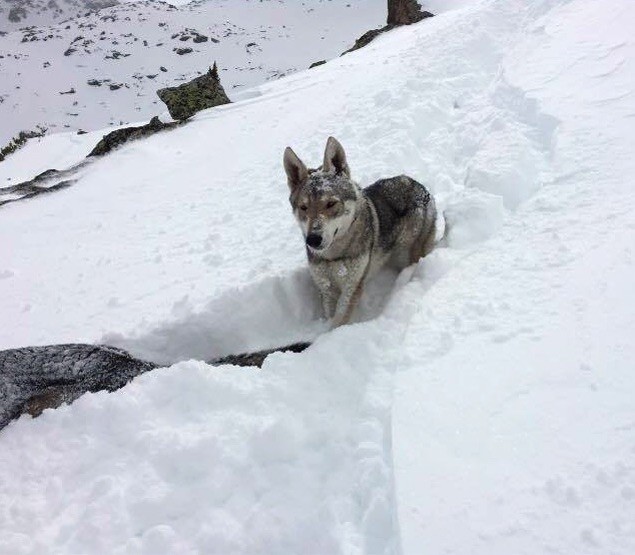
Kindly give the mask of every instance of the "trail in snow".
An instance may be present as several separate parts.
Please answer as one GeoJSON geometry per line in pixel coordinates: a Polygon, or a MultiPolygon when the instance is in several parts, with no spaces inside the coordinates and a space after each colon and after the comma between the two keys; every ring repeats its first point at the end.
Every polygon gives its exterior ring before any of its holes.
{"type": "Polygon", "coordinates": [[[0,332],[1,345],[107,338],[162,363],[223,353],[243,344],[255,349],[318,335],[322,330],[306,271],[299,234],[289,212],[281,167],[281,151],[289,143],[308,161],[320,156],[326,136],[335,134],[345,147],[354,177],[365,185],[385,175],[408,173],[430,187],[449,218],[449,249],[439,249],[395,279],[387,274],[368,298],[359,323],[324,334],[304,353],[271,355],[260,372],[185,361],[140,377],[117,394],[87,395],[69,407],[13,423],[0,433],[0,548],[32,554],[53,546],[59,553],[469,553],[606,552],[626,554],[635,549],[633,387],[632,252],[635,206],[627,177],[635,174],[627,146],[632,143],[633,42],[626,28],[633,9],[628,2],[613,2],[611,11],[588,0],[534,2],[482,0],[414,26],[391,32],[357,53],[260,89],[263,96],[203,114],[185,128],[130,145],[89,168],[74,188],[6,210],[0,219],[0,233],[16,238],[10,247],[0,243],[2,310],[16,326],[0,332]]]}

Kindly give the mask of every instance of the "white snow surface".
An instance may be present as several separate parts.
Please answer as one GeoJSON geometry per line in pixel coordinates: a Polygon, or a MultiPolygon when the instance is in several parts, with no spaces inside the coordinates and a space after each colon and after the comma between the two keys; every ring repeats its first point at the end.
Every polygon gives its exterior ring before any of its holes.
{"type": "MultiPolygon", "coordinates": [[[[0,208],[0,347],[102,339],[169,366],[141,376],[118,392],[91,394],[36,419],[23,417],[0,432],[0,553],[439,554],[631,554],[635,552],[635,316],[634,303],[635,177],[635,71],[634,4],[628,0],[478,0],[453,3],[437,17],[384,35],[360,51],[261,87],[253,98],[201,113],[186,126],[131,144],[83,168],[78,183],[64,190],[0,208]],[[397,277],[386,273],[371,284],[356,323],[326,333],[306,267],[301,238],[289,210],[281,157],[288,144],[313,167],[319,163],[326,138],[332,134],[345,146],[354,177],[365,186],[381,176],[407,173],[429,186],[448,222],[447,244],[397,277]],[[305,353],[270,355],[261,370],[210,366],[203,362],[218,355],[285,344],[300,339],[316,339],[305,353]]],[[[14,157],[14,171],[24,171],[35,159],[56,158],[50,137],[14,157]]]]}
{"type": "MultiPolygon", "coordinates": [[[[86,13],[47,26],[25,27],[0,36],[0,146],[23,130],[30,130],[41,124],[51,133],[67,130],[91,130],[148,120],[156,115],[169,120],[167,109],[155,93],[160,88],[179,85],[205,72],[216,60],[223,85],[231,101],[239,100],[248,88],[309,67],[312,62],[335,57],[353,45],[356,38],[369,29],[383,25],[386,18],[386,0],[204,0],[176,5],[156,0],[140,0],[86,13]],[[206,41],[196,42],[194,31],[205,37],[206,41]],[[179,55],[177,49],[191,50],[179,55]]],[[[253,88],[247,95],[259,94],[253,88]]]]}

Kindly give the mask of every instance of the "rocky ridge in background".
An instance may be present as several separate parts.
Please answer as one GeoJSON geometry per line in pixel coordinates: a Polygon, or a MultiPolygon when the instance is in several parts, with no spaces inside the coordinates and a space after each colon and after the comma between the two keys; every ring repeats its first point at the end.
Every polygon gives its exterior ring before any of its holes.
{"type": "Polygon", "coordinates": [[[98,11],[102,9],[119,5],[118,0],[5,0],[4,5],[0,4],[0,29],[10,31],[26,25],[51,25],[59,22],[85,13],[98,11]]]}

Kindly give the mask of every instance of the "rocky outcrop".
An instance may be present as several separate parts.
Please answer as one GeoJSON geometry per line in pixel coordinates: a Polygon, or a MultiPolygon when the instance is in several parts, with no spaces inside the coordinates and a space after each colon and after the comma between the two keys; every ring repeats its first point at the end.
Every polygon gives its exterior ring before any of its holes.
{"type": "Polygon", "coordinates": [[[171,116],[176,120],[186,120],[201,110],[224,104],[231,103],[221,84],[216,64],[207,73],[177,87],[171,87],[158,90],[157,95],[167,106],[171,116]]]}
{"type": "Polygon", "coordinates": [[[180,124],[180,122],[173,122],[165,123],[161,122],[159,118],[155,115],[148,124],[141,126],[136,126],[119,129],[107,134],[102,138],[88,155],[88,157],[101,156],[126,143],[136,139],[149,136],[158,132],[170,129],[180,124]]]}
{"type": "Polygon", "coordinates": [[[429,12],[423,11],[417,0],[388,0],[388,8],[387,25],[407,25],[418,22],[433,15],[429,12]]]}
{"type": "Polygon", "coordinates": [[[8,144],[0,148],[0,162],[4,161],[5,158],[23,146],[30,139],[44,136],[47,130],[45,127],[38,125],[37,129],[29,131],[20,131],[17,136],[12,138],[8,143],[8,144]]]}
{"type": "Polygon", "coordinates": [[[32,179],[12,186],[0,188],[0,206],[58,190],[75,184],[78,170],[90,162],[91,158],[104,155],[121,146],[131,141],[152,135],[156,133],[173,128],[182,124],[182,122],[176,122],[162,123],[156,115],[148,124],[118,129],[105,135],[97,144],[87,156],[87,159],[62,171],[50,169],[43,172],[32,179]]]}
{"type": "MultiPolygon", "coordinates": [[[[86,392],[114,391],[122,387],[135,377],[159,366],[153,363],[136,359],[124,350],[107,346],[82,344],[66,344],[35,347],[29,347],[0,351],[0,430],[13,419],[23,414],[38,416],[47,408],[56,408],[65,403],[71,403],[86,392]]],[[[311,343],[297,343],[285,347],[244,354],[232,355],[209,361],[211,365],[230,364],[238,366],[261,366],[268,355],[277,351],[302,352],[311,343]]]]}
{"type": "Polygon", "coordinates": [[[371,42],[379,35],[393,29],[398,26],[407,25],[418,22],[429,17],[433,17],[432,13],[422,10],[420,4],[415,0],[388,0],[388,10],[387,25],[377,29],[369,30],[356,40],[355,44],[349,49],[343,52],[342,55],[349,53],[365,46],[371,42]]]}
{"type": "Polygon", "coordinates": [[[367,45],[379,35],[392,29],[396,27],[395,25],[387,25],[383,27],[378,29],[369,30],[356,40],[354,45],[349,49],[343,52],[342,55],[346,54],[359,49],[367,45]]]}
{"type": "Polygon", "coordinates": [[[77,169],[83,165],[81,163],[64,171],[59,171],[55,169],[49,169],[39,174],[32,179],[9,187],[0,188],[0,206],[36,196],[65,188],[75,183],[76,179],[73,178],[77,169]]]}
{"type": "Polygon", "coordinates": [[[113,391],[120,388],[135,376],[156,367],[156,365],[135,359],[124,351],[109,347],[77,344],[30,347],[0,351],[0,429],[12,419],[22,414],[37,416],[46,408],[55,408],[64,403],[70,403],[86,392],[94,392],[102,390],[113,391]]]}
{"type": "Polygon", "coordinates": [[[310,342],[300,342],[283,347],[250,353],[246,353],[235,355],[231,355],[213,360],[208,362],[209,364],[214,365],[229,364],[237,366],[256,366],[260,368],[267,356],[275,352],[289,352],[298,353],[303,351],[310,346],[310,342]]]}

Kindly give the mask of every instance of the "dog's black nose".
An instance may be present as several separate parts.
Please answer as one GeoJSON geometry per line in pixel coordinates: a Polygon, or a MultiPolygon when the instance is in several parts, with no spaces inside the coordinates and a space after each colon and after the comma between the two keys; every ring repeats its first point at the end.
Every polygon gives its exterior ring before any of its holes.
{"type": "Polygon", "coordinates": [[[306,244],[311,247],[314,248],[319,248],[322,242],[322,238],[320,235],[314,234],[309,234],[306,238],[306,244]]]}

